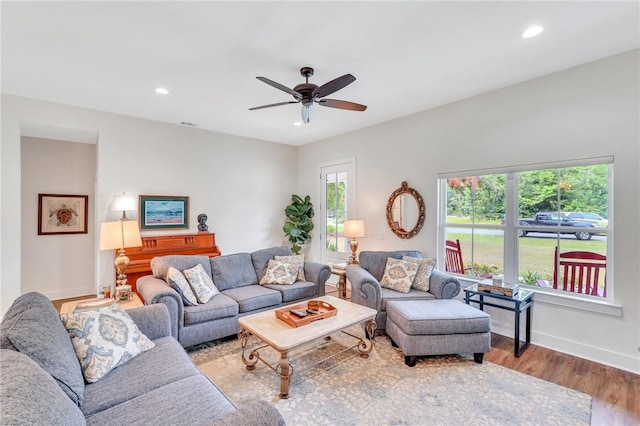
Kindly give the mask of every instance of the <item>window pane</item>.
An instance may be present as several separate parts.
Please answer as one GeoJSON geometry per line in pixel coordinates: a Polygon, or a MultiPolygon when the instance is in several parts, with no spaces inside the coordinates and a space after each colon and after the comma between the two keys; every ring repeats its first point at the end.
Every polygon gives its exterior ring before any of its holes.
{"type": "Polygon", "coordinates": [[[326,176],[326,237],[327,251],[347,253],[348,247],[348,241],[342,235],[343,224],[347,213],[346,208],[347,203],[346,196],[347,172],[339,172],[337,173],[327,173],[326,176]]]}
{"type": "Polygon", "coordinates": [[[579,241],[575,239],[567,238],[561,240],[559,245],[558,258],[554,258],[554,262],[558,262],[558,273],[553,275],[553,288],[569,292],[602,297],[606,297],[606,238],[601,237],[586,241],[579,241]]]}
{"type": "Polygon", "coordinates": [[[555,233],[542,236],[535,239],[520,239],[520,282],[523,284],[555,289],[575,293],[606,297],[605,275],[606,255],[606,238],[593,239],[589,241],[580,241],[569,235],[555,233]],[[563,259],[556,258],[556,246],[559,246],[559,252],[563,259]],[[557,280],[555,269],[559,260],[560,262],[557,280]]]}
{"type": "Polygon", "coordinates": [[[452,178],[447,180],[447,223],[498,224],[503,219],[505,211],[505,188],[506,174],[493,175],[473,176],[462,178],[452,178]]]}
{"type": "MultiPolygon", "coordinates": [[[[596,261],[592,257],[605,257],[607,244],[608,181],[609,165],[596,165],[522,172],[518,174],[519,188],[518,194],[520,237],[528,237],[519,239],[519,278],[522,283],[576,293],[588,294],[602,297],[606,295],[604,271],[600,266],[588,264],[596,261]],[[577,258],[562,260],[562,265],[558,265],[559,259],[555,255],[557,245],[560,253],[569,253],[577,258]],[[558,282],[554,278],[556,271],[556,266],[560,266],[558,282]]],[[[603,258],[602,264],[607,263],[603,258]]]]}
{"type": "Polygon", "coordinates": [[[472,216],[473,210],[471,189],[473,180],[475,178],[470,177],[466,178],[452,178],[447,180],[447,223],[468,223],[472,216]]]}
{"type": "Polygon", "coordinates": [[[473,242],[472,246],[473,250],[473,274],[477,276],[489,278],[496,274],[500,274],[504,273],[504,231],[496,229],[475,229],[473,235],[473,242]]]}
{"type": "Polygon", "coordinates": [[[460,225],[464,227],[446,227],[446,239],[451,241],[448,260],[448,267],[458,273],[460,268],[453,266],[454,261],[451,257],[454,252],[455,241],[459,239],[463,255],[464,273],[484,277],[488,277],[504,270],[504,230],[491,227],[500,224],[505,215],[506,181],[506,174],[499,174],[447,179],[447,224],[460,225]]]}
{"type": "Polygon", "coordinates": [[[447,228],[446,233],[446,238],[449,242],[449,247],[446,251],[446,271],[482,277],[490,277],[494,274],[504,272],[504,236],[502,230],[494,229],[485,229],[459,228],[447,228]],[[463,268],[461,272],[459,258],[461,258],[463,268]],[[456,246],[459,241],[460,247],[460,255],[456,246]]]}
{"type": "Polygon", "coordinates": [[[608,165],[594,165],[596,166],[564,168],[560,170],[560,178],[559,185],[560,191],[561,209],[569,219],[580,224],[591,225],[597,228],[606,228],[608,224],[608,165]]]}
{"type": "MultiPolygon", "coordinates": [[[[529,219],[528,222],[532,221],[538,213],[558,212],[558,172],[555,170],[534,170],[536,171],[522,172],[518,173],[519,183],[519,195],[518,193],[519,219],[529,219]]],[[[545,220],[552,221],[553,217],[545,217],[545,220]]],[[[557,224],[558,217],[554,216],[557,224]]]]}
{"type": "Polygon", "coordinates": [[[523,238],[519,239],[519,280],[521,284],[548,288],[552,286],[554,262],[554,254],[555,248],[559,234],[550,233],[548,234],[526,234],[529,235],[537,235],[533,237],[523,238]]]}
{"type": "Polygon", "coordinates": [[[446,228],[446,241],[447,239],[445,254],[446,258],[445,263],[445,270],[448,272],[463,274],[471,274],[472,257],[471,242],[472,228],[446,228]]]}

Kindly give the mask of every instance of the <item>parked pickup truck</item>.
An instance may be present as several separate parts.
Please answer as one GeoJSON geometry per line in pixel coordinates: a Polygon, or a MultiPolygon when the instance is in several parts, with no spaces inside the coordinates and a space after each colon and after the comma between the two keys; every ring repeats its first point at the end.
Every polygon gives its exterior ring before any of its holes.
{"type": "MultiPolygon", "coordinates": [[[[539,212],[533,218],[519,219],[519,225],[523,226],[531,227],[540,226],[550,227],[557,226],[579,228],[574,231],[566,230],[559,231],[561,234],[574,234],[578,240],[590,240],[593,234],[595,234],[594,225],[591,223],[583,221],[574,220],[563,214],[559,214],[556,212],[539,212]]],[[[544,230],[532,230],[518,229],[518,236],[522,237],[526,236],[528,232],[553,233],[558,232],[558,231],[544,230]]]]}

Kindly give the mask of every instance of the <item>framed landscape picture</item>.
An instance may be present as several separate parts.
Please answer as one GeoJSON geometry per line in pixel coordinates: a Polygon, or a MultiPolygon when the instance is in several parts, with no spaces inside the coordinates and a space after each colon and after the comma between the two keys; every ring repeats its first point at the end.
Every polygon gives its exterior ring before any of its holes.
{"type": "Polygon", "coordinates": [[[162,196],[140,195],[139,200],[139,206],[140,230],[187,229],[188,229],[189,207],[189,197],[177,196],[162,196]]]}
{"type": "Polygon", "coordinates": [[[38,235],[77,234],[88,234],[87,218],[88,214],[88,195],[38,194],[38,235]]]}

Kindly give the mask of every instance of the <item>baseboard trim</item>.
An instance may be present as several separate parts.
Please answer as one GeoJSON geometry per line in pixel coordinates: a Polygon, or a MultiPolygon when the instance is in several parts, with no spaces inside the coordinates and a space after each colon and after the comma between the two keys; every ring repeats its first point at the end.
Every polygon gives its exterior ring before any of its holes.
{"type": "MultiPolygon", "coordinates": [[[[639,357],[635,357],[626,355],[578,342],[543,333],[537,332],[532,330],[531,337],[531,343],[539,346],[609,366],[636,374],[640,374],[640,351],[639,357]]],[[[511,338],[514,338],[514,333],[513,324],[502,322],[497,322],[492,319],[491,326],[491,331],[497,334],[511,338]]],[[[521,339],[524,339],[524,334],[521,330],[521,339]]]]}
{"type": "Polygon", "coordinates": [[[89,295],[93,295],[97,298],[97,293],[95,288],[91,287],[92,288],[78,288],[59,290],[55,291],[41,292],[43,294],[51,300],[55,300],[72,298],[76,297],[89,295]]]}

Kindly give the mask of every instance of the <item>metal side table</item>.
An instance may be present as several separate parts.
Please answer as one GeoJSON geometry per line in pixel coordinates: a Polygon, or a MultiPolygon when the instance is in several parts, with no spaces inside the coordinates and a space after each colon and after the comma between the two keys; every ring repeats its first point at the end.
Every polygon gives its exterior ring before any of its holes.
{"type": "Polygon", "coordinates": [[[514,356],[519,357],[526,349],[530,345],[531,329],[530,320],[531,322],[531,307],[533,303],[533,291],[520,288],[517,294],[512,297],[506,296],[502,294],[478,291],[477,284],[464,289],[466,304],[477,303],[480,310],[484,310],[484,306],[489,306],[514,312],[515,316],[514,343],[514,356]],[[526,313],[525,332],[525,342],[521,345],[520,339],[520,315],[523,311],[526,313]],[[505,304],[497,304],[497,300],[508,302],[505,304]]]}

